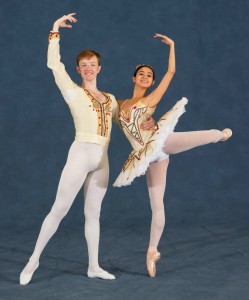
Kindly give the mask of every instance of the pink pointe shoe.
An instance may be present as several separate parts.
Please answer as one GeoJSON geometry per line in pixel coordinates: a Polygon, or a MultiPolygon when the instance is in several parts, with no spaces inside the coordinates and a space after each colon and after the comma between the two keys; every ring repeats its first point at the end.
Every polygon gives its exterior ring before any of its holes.
{"type": "Polygon", "coordinates": [[[155,277],[156,275],[156,263],[159,259],[160,260],[161,255],[160,253],[156,251],[157,252],[148,252],[147,255],[147,270],[150,277],[155,277]]]}
{"type": "Polygon", "coordinates": [[[232,135],[232,130],[228,128],[226,128],[223,130],[221,131],[226,135],[219,141],[225,141],[229,139],[232,135]]]}

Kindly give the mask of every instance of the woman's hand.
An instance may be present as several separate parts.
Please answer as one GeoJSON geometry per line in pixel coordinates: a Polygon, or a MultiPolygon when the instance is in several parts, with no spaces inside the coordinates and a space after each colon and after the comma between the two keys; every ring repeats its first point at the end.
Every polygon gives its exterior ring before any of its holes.
{"type": "Polygon", "coordinates": [[[154,36],[154,38],[162,38],[162,42],[171,46],[174,45],[174,41],[168,37],[164,35],[156,33],[154,36]]]}
{"type": "Polygon", "coordinates": [[[67,23],[67,21],[70,21],[72,23],[76,23],[77,21],[77,19],[73,16],[77,13],[71,13],[67,15],[65,15],[54,22],[53,29],[54,32],[58,31],[60,27],[63,27],[72,28],[72,25],[67,23]]]}

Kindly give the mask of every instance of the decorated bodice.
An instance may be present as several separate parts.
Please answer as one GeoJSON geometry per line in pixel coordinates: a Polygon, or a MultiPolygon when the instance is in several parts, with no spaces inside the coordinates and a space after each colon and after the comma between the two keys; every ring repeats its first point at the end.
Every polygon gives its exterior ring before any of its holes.
{"type": "Polygon", "coordinates": [[[142,130],[140,127],[141,123],[145,120],[148,115],[153,115],[155,108],[148,107],[140,100],[134,104],[127,110],[123,110],[123,106],[128,100],[123,102],[120,108],[119,114],[119,118],[120,124],[124,133],[131,144],[134,150],[138,150],[146,145],[147,142],[151,136],[153,130],[142,130]]]}

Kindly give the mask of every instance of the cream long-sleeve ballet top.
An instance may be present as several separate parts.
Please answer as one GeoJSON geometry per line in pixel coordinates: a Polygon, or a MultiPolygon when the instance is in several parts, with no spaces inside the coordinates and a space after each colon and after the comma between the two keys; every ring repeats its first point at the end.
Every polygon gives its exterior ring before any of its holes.
{"type": "Polygon", "coordinates": [[[118,121],[118,112],[119,110],[117,102],[114,96],[108,93],[103,93],[106,97],[106,101],[102,103],[98,101],[85,89],[84,89],[72,81],[70,77],[67,73],[64,65],[61,61],[59,39],[60,41],[60,34],[51,33],[49,38],[48,57],[47,65],[52,71],[57,85],[70,109],[73,118],[75,129],[75,140],[97,144],[108,145],[112,126],[112,119],[118,121]]]}

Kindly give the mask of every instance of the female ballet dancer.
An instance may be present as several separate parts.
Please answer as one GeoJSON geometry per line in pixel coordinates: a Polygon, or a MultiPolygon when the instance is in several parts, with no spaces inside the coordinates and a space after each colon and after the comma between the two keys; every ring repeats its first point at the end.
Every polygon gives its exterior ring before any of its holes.
{"type": "Polygon", "coordinates": [[[119,186],[117,187],[128,185],[137,177],[146,173],[147,184],[150,200],[152,215],[150,238],[147,254],[147,269],[150,277],[156,277],[156,263],[160,258],[160,254],[157,249],[165,224],[164,202],[163,201],[166,184],[166,178],[169,161],[169,155],[179,153],[193,148],[199,146],[226,140],[231,137],[232,131],[227,128],[222,131],[213,129],[204,131],[180,132],[173,132],[175,126],[179,118],[185,111],[185,106],[189,100],[183,98],[175,104],[171,110],[161,117],[155,129],[150,131],[145,131],[141,130],[140,125],[147,116],[153,114],[157,105],[162,98],[168,87],[175,73],[175,59],[174,42],[166,36],[161,34],[155,34],[154,38],[161,38],[162,42],[170,46],[168,69],[158,86],[150,93],[146,95],[147,90],[154,84],[155,74],[154,69],[148,65],[139,65],[135,70],[133,80],[135,84],[132,99],[118,101],[120,107],[119,114],[119,120],[123,131],[133,148],[120,173],[113,186],[119,186]]]}
{"type": "Polygon", "coordinates": [[[56,83],[71,111],[75,126],[76,134],[75,139],[70,148],[66,164],[61,175],[56,197],[53,207],[43,222],[32,256],[20,275],[20,284],[25,285],[29,283],[32,278],[33,274],[38,267],[40,255],[50,239],[56,231],[61,221],[68,212],[76,196],[84,184],[84,203],[85,225],[85,234],[88,250],[89,262],[87,275],[91,278],[97,277],[103,279],[115,279],[115,276],[100,268],[98,260],[99,241],[100,229],[99,220],[101,205],[103,199],[107,188],[109,175],[109,166],[107,152],[112,124],[112,120],[116,115],[118,111],[118,106],[114,96],[107,93],[102,92],[97,89],[97,74],[101,71],[100,60],[100,55],[96,52],[92,50],[86,50],[80,53],[77,59],[78,65],[77,70],[82,79],[82,84],[80,87],[72,81],[60,60],[59,39],[60,39],[59,28],[64,27],[72,28],[67,22],[68,21],[73,23],[78,22],[72,13],[59,18],[54,24],[52,31],[49,36],[48,59],[48,66],[53,72],[56,83]]]}

